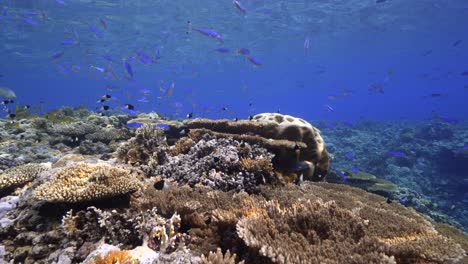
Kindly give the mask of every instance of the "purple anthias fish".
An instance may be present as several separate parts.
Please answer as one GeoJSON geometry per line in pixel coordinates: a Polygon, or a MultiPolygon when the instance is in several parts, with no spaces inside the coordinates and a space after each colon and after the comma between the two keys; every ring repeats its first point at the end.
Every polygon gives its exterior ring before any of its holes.
{"type": "Polygon", "coordinates": [[[222,43],[224,43],[224,41],[221,36],[220,34],[213,30],[200,28],[190,28],[193,30],[200,33],[200,34],[204,35],[208,37],[210,37],[219,41],[222,43]]]}
{"type": "Polygon", "coordinates": [[[256,66],[262,66],[263,64],[258,58],[250,56],[249,58],[248,56],[248,61],[252,64],[256,66]]]}
{"type": "Polygon", "coordinates": [[[30,18],[24,17],[22,17],[22,20],[31,25],[37,26],[38,25],[40,24],[36,21],[30,18]]]}
{"type": "Polygon", "coordinates": [[[243,14],[247,13],[246,12],[246,9],[240,1],[236,0],[234,0],[233,3],[238,10],[243,14]]]}
{"type": "Polygon", "coordinates": [[[247,56],[250,55],[250,50],[246,48],[240,48],[238,51],[239,54],[247,56]]]}
{"type": "Polygon", "coordinates": [[[405,157],[406,155],[405,153],[398,151],[388,151],[386,154],[393,157],[405,157]]]}

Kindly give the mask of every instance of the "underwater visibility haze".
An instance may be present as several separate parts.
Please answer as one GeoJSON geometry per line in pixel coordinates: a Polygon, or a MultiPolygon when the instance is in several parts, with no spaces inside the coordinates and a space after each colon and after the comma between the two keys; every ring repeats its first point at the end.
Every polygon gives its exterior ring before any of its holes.
{"type": "Polygon", "coordinates": [[[0,257],[10,263],[154,263],[158,262],[197,263],[451,263],[466,262],[468,213],[468,0],[221,0],[108,0],[0,0],[0,257]]]}

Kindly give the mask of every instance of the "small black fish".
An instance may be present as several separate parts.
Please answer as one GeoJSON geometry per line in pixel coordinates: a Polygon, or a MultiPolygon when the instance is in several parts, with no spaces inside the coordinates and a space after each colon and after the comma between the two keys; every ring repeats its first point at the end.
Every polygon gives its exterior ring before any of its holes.
{"type": "Polygon", "coordinates": [[[249,115],[248,119],[251,120],[253,120],[253,116],[251,115],[249,115]]]}
{"type": "Polygon", "coordinates": [[[222,107],[223,112],[224,111],[227,111],[229,109],[226,107],[222,107]]]}
{"type": "Polygon", "coordinates": [[[109,110],[110,107],[107,105],[105,105],[101,107],[101,110],[105,111],[109,110]]]}
{"type": "Polygon", "coordinates": [[[10,100],[4,100],[0,103],[3,105],[6,105],[10,103],[10,100]]]}
{"type": "Polygon", "coordinates": [[[101,98],[110,99],[111,97],[111,95],[106,94],[101,98]]]}
{"type": "Polygon", "coordinates": [[[386,203],[391,204],[392,202],[393,201],[389,198],[387,198],[386,203]]]}
{"type": "Polygon", "coordinates": [[[13,119],[17,116],[15,114],[11,113],[12,114],[8,114],[7,117],[10,117],[8,118],[13,119]]]}
{"type": "Polygon", "coordinates": [[[186,117],[187,118],[189,119],[193,117],[193,113],[191,112],[187,114],[186,117]]]}
{"type": "Polygon", "coordinates": [[[30,105],[26,105],[23,107],[25,110],[29,110],[30,109],[30,105]]]}
{"type": "Polygon", "coordinates": [[[155,182],[153,186],[154,186],[155,189],[159,190],[163,190],[165,185],[165,181],[164,180],[160,180],[160,181],[155,182]]]}
{"type": "Polygon", "coordinates": [[[238,121],[238,118],[236,117],[232,120],[236,122],[238,121]]]}
{"type": "Polygon", "coordinates": [[[462,40],[458,39],[460,40],[456,40],[452,45],[454,47],[459,46],[457,45],[461,44],[462,40]]]}
{"type": "Polygon", "coordinates": [[[130,104],[125,104],[125,108],[129,110],[134,110],[134,106],[130,104]]]}
{"type": "Polygon", "coordinates": [[[106,99],[102,98],[97,101],[98,103],[102,103],[106,101],[106,99]]]}

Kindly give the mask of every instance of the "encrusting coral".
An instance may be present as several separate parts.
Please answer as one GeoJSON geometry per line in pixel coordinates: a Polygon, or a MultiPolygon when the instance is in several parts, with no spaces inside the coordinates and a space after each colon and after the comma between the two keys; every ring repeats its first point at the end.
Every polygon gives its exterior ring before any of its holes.
{"type": "Polygon", "coordinates": [[[138,190],[140,184],[134,172],[126,169],[114,167],[106,164],[94,164],[78,163],[64,168],[58,172],[53,180],[42,185],[37,188],[35,195],[38,199],[50,202],[65,202],[72,203],[98,200],[127,194],[138,190]]]}
{"type": "Polygon", "coordinates": [[[40,173],[48,169],[45,165],[37,164],[25,164],[5,170],[4,172],[0,174],[0,190],[4,190],[9,188],[18,187],[27,183],[31,181],[40,173]]]}

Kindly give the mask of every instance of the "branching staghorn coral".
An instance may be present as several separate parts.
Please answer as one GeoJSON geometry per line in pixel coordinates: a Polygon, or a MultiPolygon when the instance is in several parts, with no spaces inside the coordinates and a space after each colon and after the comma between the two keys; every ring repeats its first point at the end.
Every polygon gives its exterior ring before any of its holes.
{"type": "Polygon", "coordinates": [[[138,190],[140,183],[135,173],[129,170],[115,167],[105,164],[94,164],[78,163],[64,168],[57,173],[52,181],[39,186],[34,195],[39,199],[51,202],[66,202],[71,203],[92,201],[124,195],[138,190]]]}
{"type": "Polygon", "coordinates": [[[179,215],[175,212],[168,220],[156,214],[156,207],[151,210],[147,210],[146,213],[140,215],[137,219],[139,223],[139,228],[144,238],[144,243],[148,244],[148,247],[154,250],[165,253],[170,253],[174,251],[181,245],[184,243],[184,239],[183,235],[179,231],[181,223],[181,219],[179,215]]]}
{"type": "MultiPolygon", "coordinates": [[[[210,252],[206,258],[203,254],[201,258],[201,263],[204,264],[236,264],[236,254],[231,255],[229,249],[224,255],[222,252],[220,248],[219,248],[214,252],[210,252]]],[[[242,264],[245,262],[243,261],[237,263],[242,264]]]]}

